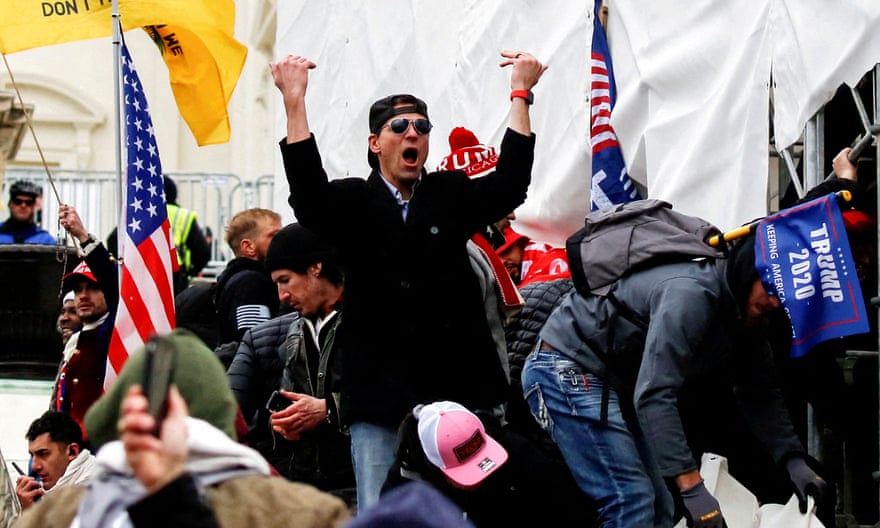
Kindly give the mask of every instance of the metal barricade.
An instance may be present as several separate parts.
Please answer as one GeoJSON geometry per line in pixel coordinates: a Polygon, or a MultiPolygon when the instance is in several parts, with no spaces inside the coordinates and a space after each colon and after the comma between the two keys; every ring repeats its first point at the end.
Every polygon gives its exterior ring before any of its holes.
{"type": "MultiPolygon", "coordinates": [[[[242,181],[239,176],[229,173],[166,171],[165,175],[174,180],[178,191],[177,203],[181,206],[196,212],[199,224],[203,230],[209,229],[213,236],[211,260],[223,263],[233,257],[223,240],[223,233],[231,217],[239,211],[254,207],[273,208],[274,175],[262,175],[253,181],[242,181]]],[[[87,229],[104,240],[117,224],[119,215],[119,185],[115,171],[56,169],[51,170],[60,201],[76,207],[87,229]]],[[[58,238],[65,236],[57,221],[58,199],[50,186],[44,168],[9,166],[5,169],[7,186],[18,179],[26,179],[43,187],[42,209],[38,214],[38,224],[58,238]]],[[[0,207],[6,207],[6,200],[2,200],[0,207]]]]}

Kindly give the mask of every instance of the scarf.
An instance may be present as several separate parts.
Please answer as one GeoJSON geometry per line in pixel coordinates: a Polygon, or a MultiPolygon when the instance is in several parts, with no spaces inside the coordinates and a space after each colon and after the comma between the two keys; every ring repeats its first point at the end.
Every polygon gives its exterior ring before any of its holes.
{"type": "Polygon", "coordinates": [[[79,454],[67,467],[64,473],[57,482],[47,493],[50,493],[56,489],[64,487],[82,484],[89,480],[96,474],[98,470],[95,457],[87,449],[82,449],[79,454]]]}
{"type": "MultiPolygon", "coordinates": [[[[79,506],[77,515],[70,528],[131,528],[131,523],[126,509],[144,497],[147,493],[141,484],[133,475],[126,462],[123,444],[118,440],[103,445],[96,458],[99,473],[89,482],[89,489],[79,506]]],[[[261,455],[252,449],[233,441],[223,432],[203,420],[187,417],[188,437],[187,441],[189,452],[185,470],[193,476],[197,487],[201,492],[207,487],[232,478],[253,474],[270,475],[269,465],[261,455]]]]}

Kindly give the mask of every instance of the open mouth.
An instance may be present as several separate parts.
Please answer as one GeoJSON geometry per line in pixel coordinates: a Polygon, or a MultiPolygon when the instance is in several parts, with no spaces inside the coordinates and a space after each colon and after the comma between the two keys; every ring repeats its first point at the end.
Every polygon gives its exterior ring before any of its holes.
{"type": "Polygon", "coordinates": [[[405,161],[409,163],[416,163],[418,156],[418,149],[414,148],[406,148],[403,153],[402,156],[405,161]]]}

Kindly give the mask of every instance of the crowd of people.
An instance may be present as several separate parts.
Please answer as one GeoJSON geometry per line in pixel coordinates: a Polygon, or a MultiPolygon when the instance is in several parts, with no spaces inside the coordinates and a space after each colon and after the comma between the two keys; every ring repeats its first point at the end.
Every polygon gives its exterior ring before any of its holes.
{"type": "MultiPolygon", "coordinates": [[[[368,178],[333,179],[324,171],[317,139],[309,128],[305,101],[312,60],[291,54],[270,67],[283,101],[288,133],[279,143],[296,223],[282,227],[278,212],[252,208],[234,215],[224,233],[234,257],[213,286],[185,286],[186,278],[176,280],[178,330],[157,339],[176,351],[169,393],[164,418],[152,415],[142,386],[147,351],[132,354],[110,389],[103,391],[105,366],[118,295],[113,243],[104,244],[88,232],[74,206],[60,205],[57,220],[80,247],[81,263],[64,277],[59,327],[62,355],[49,409],[26,433],[32,462],[15,486],[24,513],[16,526],[78,525],[187,526],[479,526],[574,523],[607,527],[671,526],[683,516],[692,528],[724,527],[721,505],[704,485],[698,463],[703,452],[742,437],[755,438],[771,467],[760,470],[797,496],[802,513],[812,497],[823,515],[834,512],[834,486],[826,469],[808,454],[789,415],[801,413],[777,387],[772,363],[786,339],[768,341],[767,328],[781,305],[763,286],[754,265],[754,236],[735,241],[724,258],[662,264],[630,273],[615,283],[613,297],[584,294],[573,289],[565,251],[516,233],[514,210],[525,201],[537,144],[530,117],[533,90],[548,67],[528,52],[502,51],[501,66],[510,68],[510,123],[499,148],[484,145],[464,126],[449,133],[450,153],[432,173],[425,167],[432,124],[424,100],[401,93],[377,100],[369,109],[368,178]]],[[[0,234],[18,242],[50,243],[32,221],[41,188],[18,181],[10,187],[10,219],[0,225],[0,234]]],[[[203,267],[196,217],[177,205],[166,182],[169,206],[184,269],[203,267]]],[[[755,463],[721,449],[735,477],[755,470],[755,463]]],[[[875,211],[850,216],[848,227],[876,227],[875,211]]],[[[854,179],[854,164],[835,166],[842,180],[854,179]]],[[[865,266],[877,266],[868,247],[865,266]]]]}

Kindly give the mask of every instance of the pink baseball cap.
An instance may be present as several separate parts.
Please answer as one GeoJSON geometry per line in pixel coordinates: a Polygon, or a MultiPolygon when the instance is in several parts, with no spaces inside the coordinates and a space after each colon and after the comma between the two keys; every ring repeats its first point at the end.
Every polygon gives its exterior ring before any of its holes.
{"type": "Polygon", "coordinates": [[[416,407],[413,412],[418,420],[418,431],[420,440],[427,459],[436,466],[452,481],[464,487],[472,487],[480,483],[508,460],[508,453],[498,442],[486,433],[484,426],[479,418],[458,403],[447,401],[442,401],[416,407]]]}

